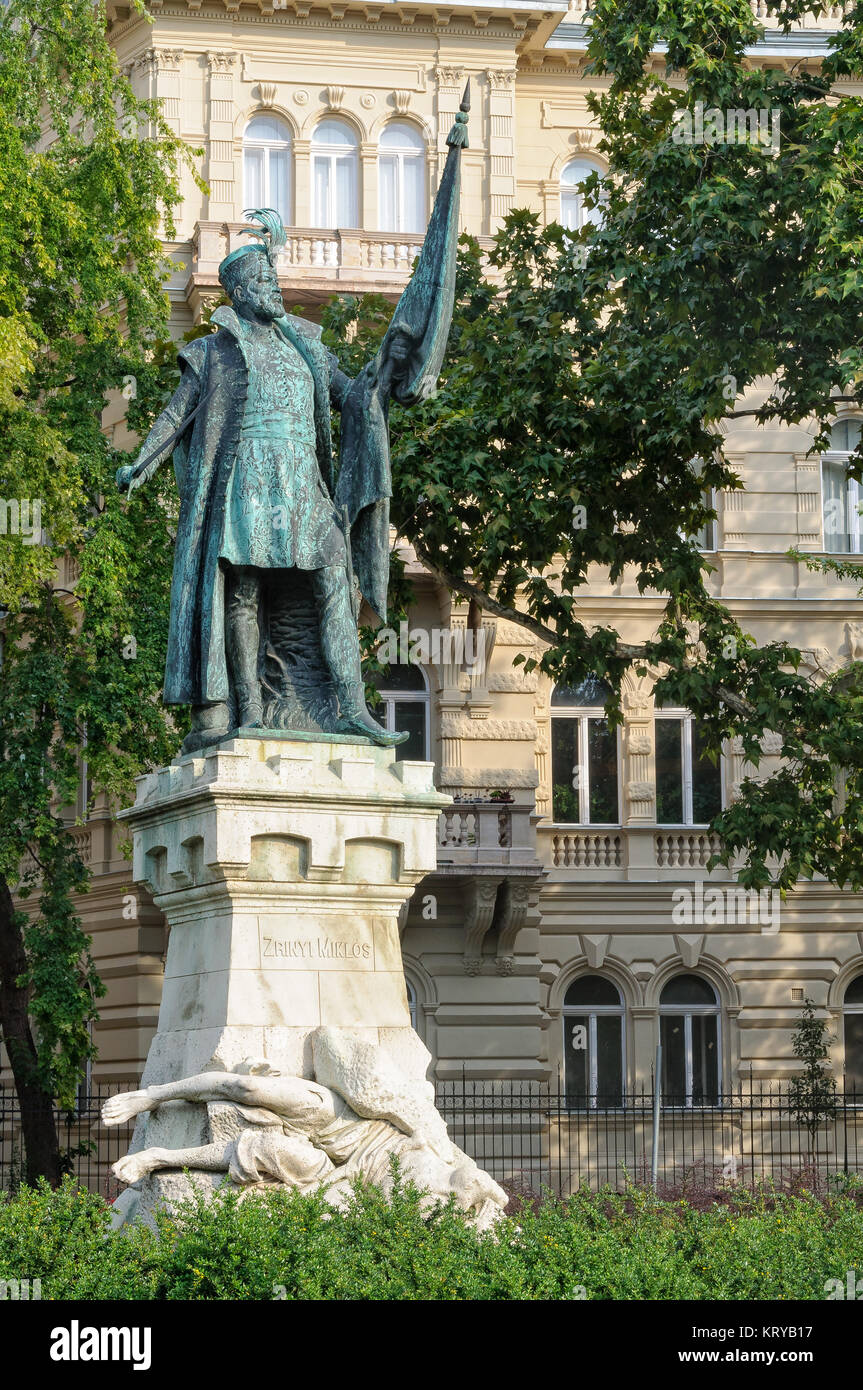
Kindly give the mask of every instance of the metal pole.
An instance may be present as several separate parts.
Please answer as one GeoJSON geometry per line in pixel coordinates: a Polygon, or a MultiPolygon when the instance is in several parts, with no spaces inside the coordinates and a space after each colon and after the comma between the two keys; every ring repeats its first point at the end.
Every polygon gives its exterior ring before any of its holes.
{"type": "Polygon", "coordinates": [[[656,1188],[658,1174],[661,1084],[662,1045],[658,1042],[656,1050],[653,1104],[653,1134],[651,1171],[652,1175],[652,1187],[656,1188]]]}

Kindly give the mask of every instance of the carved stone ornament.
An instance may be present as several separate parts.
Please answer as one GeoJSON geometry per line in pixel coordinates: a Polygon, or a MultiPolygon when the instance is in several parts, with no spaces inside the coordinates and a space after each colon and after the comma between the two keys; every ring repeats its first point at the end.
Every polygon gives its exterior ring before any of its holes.
{"type": "Polygon", "coordinates": [[[402,1178],[421,1189],[426,1210],[452,1197],[475,1229],[487,1230],[500,1218],[509,1199],[497,1183],[449,1140],[445,1123],[435,1108],[433,1084],[407,1075],[382,1048],[346,1030],[321,1027],[311,1035],[315,1080],[283,1075],[262,1058],[247,1058],[232,1071],[217,1070],[111,1097],[103,1108],[103,1123],[112,1127],[158,1111],[167,1101],[181,1101],[202,1111],[204,1143],[181,1149],[146,1147],[126,1155],[113,1166],[117,1177],[131,1185],[114,1204],[111,1223],[117,1228],[135,1219],[146,1219],[156,1203],[169,1204],[201,1187],[211,1189],[226,1176],[242,1192],[284,1189],[321,1193],[334,1208],[348,1206],[357,1177],[392,1192],[391,1157],[398,1158],[402,1178]]]}

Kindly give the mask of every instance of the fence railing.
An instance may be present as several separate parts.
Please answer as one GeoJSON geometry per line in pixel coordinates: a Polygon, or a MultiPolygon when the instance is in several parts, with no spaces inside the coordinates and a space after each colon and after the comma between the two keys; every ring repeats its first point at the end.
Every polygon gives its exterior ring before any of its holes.
{"type": "MultiPolygon", "coordinates": [[[[648,1088],[604,1108],[588,1097],[575,1095],[554,1083],[456,1080],[436,1085],[437,1105],[447,1122],[452,1139],[497,1179],[532,1192],[547,1188],[564,1197],[583,1185],[623,1189],[628,1181],[651,1182],[655,1095],[648,1088]]],[[[788,1085],[764,1083],[717,1096],[714,1104],[693,1103],[693,1097],[663,1098],[659,1113],[657,1187],[662,1190],[713,1189],[767,1179],[784,1186],[801,1180],[822,1185],[838,1173],[863,1174],[863,1092],[838,1088],[831,1114],[821,1116],[812,1136],[799,1117],[788,1085]]]]}
{"type": "MultiPolygon", "coordinates": [[[[110,1200],[118,1195],[123,1186],[112,1174],[111,1167],[128,1150],[132,1135],[133,1124],[107,1128],[101,1123],[101,1107],[109,1097],[121,1091],[134,1089],[131,1085],[123,1086],[113,1084],[94,1087],[89,1095],[81,1096],[73,1112],[57,1108],[55,1114],[64,1170],[75,1174],[82,1185],[110,1200]]],[[[24,1177],[25,1161],[20,1122],[20,1109],[15,1091],[0,1086],[0,1190],[12,1190],[24,1177]]]]}
{"type": "MultiPolygon", "coordinates": [[[[653,1092],[647,1088],[604,1108],[553,1083],[514,1080],[478,1081],[456,1079],[436,1083],[436,1100],[454,1142],[500,1181],[519,1191],[540,1193],[545,1187],[564,1197],[583,1185],[623,1189],[628,1180],[650,1183],[654,1104],[653,1092]]],[[[691,1096],[663,1102],[659,1115],[657,1188],[661,1191],[710,1190],[767,1179],[785,1187],[799,1181],[822,1186],[838,1174],[863,1174],[863,1091],[838,1087],[832,1112],[821,1117],[812,1137],[798,1116],[788,1084],[763,1084],[720,1095],[715,1104],[691,1104],[691,1096]]],[[[72,1112],[56,1111],[66,1166],[88,1188],[112,1200],[121,1188],[110,1167],[129,1147],[133,1127],[105,1128],[101,1122],[101,1104],[124,1086],[95,1087],[72,1112]]],[[[18,1100],[11,1090],[0,1088],[0,1189],[14,1188],[24,1175],[18,1100]]]]}

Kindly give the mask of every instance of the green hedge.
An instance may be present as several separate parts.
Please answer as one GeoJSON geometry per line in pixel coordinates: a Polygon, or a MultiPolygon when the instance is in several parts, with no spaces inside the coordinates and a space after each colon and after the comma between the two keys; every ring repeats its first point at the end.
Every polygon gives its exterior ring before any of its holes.
{"type": "Polygon", "coordinates": [[[43,1299],[353,1300],[766,1299],[825,1299],[825,1282],[863,1268],[863,1217],[857,1188],[827,1198],[741,1192],[703,1212],[635,1188],[625,1195],[579,1193],[563,1205],[548,1197],[536,1212],[528,1208],[500,1225],[496,1237],[475,1235],[451,1208],[423,1218],[415,1191],[398,1188],[389,1202],[373,1189],[358,1190],[348,1212],[334,1213],[318,1199],[295,1194],[249,1195],[241,1202],[231,1190],[162,1220],[157,1234],[141,1227],[120,1235],[107,1234],[110,1206],[67,1180],[59,1191],[24,1188],[0,1200],[0,1280],[40,1279],[43,1299]]]}

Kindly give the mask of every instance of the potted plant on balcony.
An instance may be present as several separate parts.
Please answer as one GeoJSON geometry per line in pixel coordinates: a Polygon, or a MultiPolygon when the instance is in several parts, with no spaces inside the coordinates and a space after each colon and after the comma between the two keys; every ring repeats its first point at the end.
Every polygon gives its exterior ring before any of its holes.
{"type": "Polygon", "coordinates": [[[503,788],[499,788],[490,791],[489,796],[489,800],[496,803],[503,804],[512,803],[514,799],[509,789],[503,788]]]}

